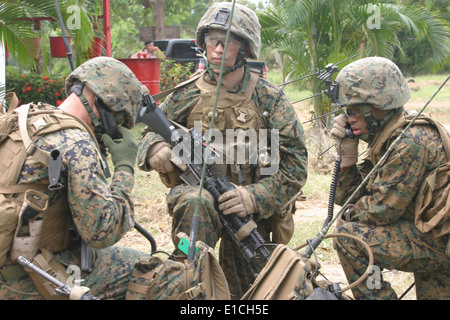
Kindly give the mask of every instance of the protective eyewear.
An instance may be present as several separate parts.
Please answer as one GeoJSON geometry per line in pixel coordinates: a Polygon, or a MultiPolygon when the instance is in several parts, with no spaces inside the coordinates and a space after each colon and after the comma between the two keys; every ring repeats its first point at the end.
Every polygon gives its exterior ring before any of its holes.
{"type": "MultiPolygon", "coordinates": [[[[214,47],[217,47],[217,45],[221,44],[224,49],[225,47],[226,39],[226,35],[222,35],[207,33],[205,36],[205,41],[206,45],[214,47]]],[[[241,47],[241,41],[237,39],[230,35],[228,45],[228,49],[237,49],[241,47]]]]}
{"type": "Polygon", "coordinates": [[[346,106],[346,113],[348,117],[357,117],[363,115],[365,111],[363,105],[359,105],[355,106],[346,106]]]}

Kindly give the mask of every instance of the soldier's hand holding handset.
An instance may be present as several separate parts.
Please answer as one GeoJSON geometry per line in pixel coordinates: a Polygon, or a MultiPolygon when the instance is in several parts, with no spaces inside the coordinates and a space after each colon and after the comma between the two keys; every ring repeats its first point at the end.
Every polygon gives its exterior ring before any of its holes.
{"type": "Polygon", "coordinates": [[[348,118],[346,114],[342,114],[337,116],[334,120],[334,124],[332,129],[331,134],[335,142],[335,146],[338,154],[338,157],[341,161],[341,169],[349,167],[357,163],[358,157],[358,149],[359,139],[355,137],[351,138],[349,136],[347,133],[348,123],[348,118]]]}

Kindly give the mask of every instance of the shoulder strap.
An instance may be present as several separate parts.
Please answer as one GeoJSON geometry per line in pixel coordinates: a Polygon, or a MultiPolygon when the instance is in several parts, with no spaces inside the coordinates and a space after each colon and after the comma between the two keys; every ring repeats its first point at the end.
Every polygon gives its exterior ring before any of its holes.
{"type": "MultiPolygon", "coordinates": [[[[38,161],[47,166],[49,165],[49,161],[50,153],[37,147],[34,143],[39,137],[42,134],[50,133],[59,129],[72,128],[76,128],[88,132],[95,142],[98,153],[101,159],[100,147],[95,137],[95,135],[87,124],[77,117],[61,110],[30,110],[32,103],[20,106],[17,110],[12,102],[7,112],[14,112],[11,110],[16,110],[18,114],[18,120],[19,130],[25,150],[21,161],[16,162],[19,171],[27,155],[32,155],[38,161]],[[28,123],[28,116],[44,116],[32,123],[40,123],[41,127],[37,128],[30,138],[28,123]],[[56,117],[58,122],[53,124],[47,115],[56,117]],[[44,119],[49,119],[50,122],[46,122],[44,119]],[[33,135],[39,132],[39,135],[33,135]],[[56,125],[51,127],[52,124],[56,125]]],[[[48,188],[48,184],[41,184],[19,185],[0,185],[0,194],[11,194],[22,193],[29,189],[40,190],[45,190],[48,188]]],[[[3,101],[1,105],[3,107],[3,101]]]]}
{"type": "MultiPolygon", "coordinates": [[[[376,163],[378,161],[377,157],[381,156],[380,153],[385,141],[390,138],[396,130],[405,126],[414,119],[414,114],[410,114],[405,112],[393,118],[385,125],[386,130],[382,131],[382,135],[376,138],[371,148],[371,158],[373,163],[376,163]]],[[[433,119],[426,115],[420,115],[414,122],[414,124],[430,124],[435,127],[438,131],[441,138],[446,155],[447,159],[450,160],[450,135],[448,131],[437,121],[433,119]]]]}
{"type": "MultiPolygon", "coordinates": [[[[49,152],[44,151],[36,147],[33,142],[29,135],[27,125],[27,121],[31,104],[21,106],[18,110],[19,117],[18,121],[19,125],[19,130],[23,141],[28,154],[34,154],[34,156],[37,160],[45,165],[48,165],[49,152]]],[[[40,110],[31,112],[33,116],[47,114],[56,116],[62,123],[66,121],[70,121],[70,123],[66,125],[61,125],[60,128],[77,128],[84,131],[88,132],[93,139],[96,144],[97,149],[100,153],[100,147],[96,138],[90,127],[83,121],[77,117],[71,114],[67,113],[62,110],[40,110]]]]}
{"type": "Polygon", "coordinates": [[[448,161],[450,161],[450,134],[442,124],[438,122],[434,119],[428,117],[424,117],[424,119],[425,119],[436,127],[440,135],[443,145],[446,155],[448,161]]]}
{"type": "Polygon", "coordinates": [[[153,95],[152,98],[156,101],[157,101],[164,98],[173,92],[182,87],[186,85],[195,81],[202,76],[204,72],[203,71],[201,72],[197,72],[192,75],[189,79],[183,82],[172,88],[160,93],[153,95]]]}
{"type": "Polygon", "coordinates": [[[19,109],[18,116],[19,129],[27,154],[32,154],[38,161],[47,166],[48,164],[49,152],[44,151],[39,148],[35,146],[28,133],[27,122],[29,110],[31,106],[31,102],[30,104],[22,105],[19,109]]]}
{"type": "Polygon", "coordinates": [[[18,104],[18,100],[19,101],[15,93],[13,92],[8,92],[2,100],[1,104],[0,105],[0,113],[5,113],[4,110],[4,102],[5,104],[6,100],[11,99],[11,100],[10,104],[6,113],[8,114],[12,114],[13,110],[14,111],[18,104]]]}

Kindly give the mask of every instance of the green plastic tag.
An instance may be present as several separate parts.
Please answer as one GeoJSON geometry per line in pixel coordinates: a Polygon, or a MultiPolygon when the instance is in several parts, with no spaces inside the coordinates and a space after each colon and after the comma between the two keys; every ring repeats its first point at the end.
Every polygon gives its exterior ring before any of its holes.
{"type": "MultiPolygon", "coordinates": [[[[178,248],[185,254],[188,255],[189,249],[189,240],[187,238],[183,237],[178,244],[178,248]]],[[[197,253],[198,249],[199,248],[196,248],[195,253],[197,253]]]]}

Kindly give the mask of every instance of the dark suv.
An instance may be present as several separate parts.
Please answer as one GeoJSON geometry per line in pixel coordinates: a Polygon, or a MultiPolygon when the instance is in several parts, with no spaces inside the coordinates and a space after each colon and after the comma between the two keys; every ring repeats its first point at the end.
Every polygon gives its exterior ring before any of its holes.
{"type": "Polygon", "coordinates": [[[179,62],[183,64],[186,64],[190,62],[193,63],[193,67],[191,68],[191,72],[194,72],[199,69],[204,69],[206,65],[205,59],[201,56],[200,52],[200,48],[195,44],[195,39],[169,39],[165,40],[157,40],[153,42],[159,49],[165,53],[166,57],[179,62]]]}
{"type": "MultiPolygon", "coordinates": [[[[190,62],[193,63],[193,67],[191,68],[191,72],[194,72],[198,70],[204,70],[206,67],[206,61],[201,54],[201,50],[196,44],[195,39],[167,39],[163,40],[157,40],[153,42],[159,49],[165,53],[166,57],[179,62],[183,64],[186,64],[190,62]]],[[[247,63],[252,68],[258,69],[262,78],[267,79],[267,70],[266,63],[263,61],[248,60],[247,63]]]]}

